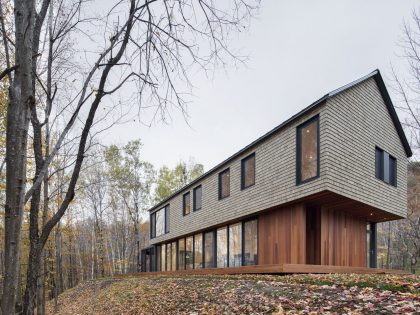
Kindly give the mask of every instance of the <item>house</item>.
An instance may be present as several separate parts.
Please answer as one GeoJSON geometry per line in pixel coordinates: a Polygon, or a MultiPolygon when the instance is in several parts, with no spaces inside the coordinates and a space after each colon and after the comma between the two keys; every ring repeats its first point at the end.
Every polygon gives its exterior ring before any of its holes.
{"type": "Polygon", "coordinates": [[[379,71],[377,70],[368,75],[329,93],[224,161],[206,173],[150,209],[150,247],[142,252],[144,271],[168,271],[210,268],[241,268],[245,266],[271,266],[272,271],[300,270],[300,266],[320,266],[324,268],[336,266],[354,268],[376,267],[376,223],[405,218],[407,206],[407,162],[412,152],[379,71]],[[293,265],[295,269],[285,268],[293,265]]]}

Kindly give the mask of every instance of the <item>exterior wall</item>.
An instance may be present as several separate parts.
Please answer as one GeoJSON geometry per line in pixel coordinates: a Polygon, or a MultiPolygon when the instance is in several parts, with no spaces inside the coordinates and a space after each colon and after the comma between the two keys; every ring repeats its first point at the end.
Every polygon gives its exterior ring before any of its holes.
{"type": "Polygon", "coordinates": [[[328,190],[392,213],[402,216],[406,215],[406,172],[407,159],[402,145],[374,80],[370,79],[329,99],[326,104],[320,106],[296,120],[212,173],[205,177],[194,186],[182,191],[169,200],[170,208],[170,232],[152,239],[150,244],[155,244],[185,235],[262,211],[319,192],[328,190]],[[320,133],[320,177],[307,183],[296,186],[296,126],[319,113],[320,133]],[[397,158],[398,179],[398,187],[391,186],[375,178],[375,144],[397,158]],[[240,180],[241,159],[255,151],[256,172],[254,186],[241,191],[240,180]],[[182,195],[190,190],[192,199],[193,188],[202,184],[202,209],[184,216],[182,212],[182,195]],[[218,173],[230,166],[230,196],[222,200],[218,200],[218,173]]]}
{"type": "Polygon", "coordinates": [[[324,105],[294,122],[289,126],[262,142],[257,147],[246,152],[215,172],[211,174],[189,189],[192,198],[193,188],[202,184],[202,209],[184,216],[182,212],[182,195],[189,190],[183,191],[170,200],[170,232],[151,240],[151,245],[184,235],[261,211],[268,208],[275,206],[322,191],[326,189],[326,164],[321,161],[326,160],[325,139],[325,124],[323,112],[324,105]],[[296,127],[320,112],[320,178],[296,187],[295,165],[296,153],[296,127]],[[240,179],[241,159],[247,156],[255,151],[255,185],[241,190],[240,179]],[[218,173],[230,166],[230,196],[218,201],[218,173]]]}
{"type": "Polygon", "coordinates": [[[352,216],[347,213],[341,211],[333,210],[323,207],[321,210],[321,265],[349,266],[354,267],[366,267],[367,263],[367,252],[366,245],[367,233],[366,231],[367,225],[366,221],[352,216]]]}
{"type": "Polygon", "coordinates": [[[258,249],[259,259],[258,263],[262,265],[267,264],[276,264],[287,263],[306,264],[306,210],[304,204],[297,204],[292,206],[277,209],[261,214],[258,218],[258,249]]]}
{"type": "Polygon", "coordinates": [[[324,180],[326,181],[328,190],[400,216],[405,217],[407,209],[407,157],[391,118],[375,81],[373,77],[365,82],[339,94],[328,100],[323,112],[324,122],[325,141],[322,145],[326,151],[325,160],[321,160],[327,167],[324,180]],[[375,177],[375,145],[397,158],[397,187],[388,184],[375,177]]]}

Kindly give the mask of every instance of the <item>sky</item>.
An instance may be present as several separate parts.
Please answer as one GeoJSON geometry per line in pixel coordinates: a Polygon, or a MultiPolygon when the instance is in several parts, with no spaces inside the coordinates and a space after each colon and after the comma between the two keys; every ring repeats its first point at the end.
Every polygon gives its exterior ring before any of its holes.
{"type": "Polygon", "coordinates": [[[409,21],[412,10],[420,7],[418,1],[400,0],[303,1],[263,0],[257,18],[252,21],[250,29],[236,37],[232,45],[242,48],[249,58],[246,66],[220,71],[211,79],[198,75],[194,77],[194,91],[188,109],[188,124],[180,113],[175,111],[169,124],[158,123],[148,127],[135,122],[115,126],[105,134],[103,141],[107,144],[114,143],[123,144],[132,139],[141,139],[144,145],[143,158],[159,168],[163,165],[174,167],[178,161],[193,158],[208,170],[325,94],[376,69],[380,69],[386,82],[390,82],[391,64],[402,69],[403,60],[398,56],[401,52],[398,46],[404,19],[409,21]]]}

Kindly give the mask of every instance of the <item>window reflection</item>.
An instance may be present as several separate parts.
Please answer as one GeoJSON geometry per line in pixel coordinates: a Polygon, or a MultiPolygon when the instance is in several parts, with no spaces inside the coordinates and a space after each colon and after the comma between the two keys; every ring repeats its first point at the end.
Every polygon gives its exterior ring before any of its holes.
{"type": "Polygon", "coordinates": [[[205,268],[214,268],[214,233],[212,232],[207,232],[209,233],[205,233],[205,256],[204,254],[205,260],[205,268]]]}
{"type": "Polygon", "coordinates": [[[228,260],[227,253],[227,240],[228,242],[227,235],[227,227],[224,227],[217,229],[217,252],[216,256],[217,260],[217,268],[222,268],[227,267],[228,260]]]}
{"type": "Polygon", "coordinates": [[[200,233],[201,234],[196,234],[194,237],[194,268],[201,268],[203,267],[202,260],[202,243],[203,239],[202,238],[202,234],[200,233]]]}
{"type": "Polygon", "coordinates": [[[318,174],[318,119],[316,119],[308,124],[304,126],[300,127],[299,133],[300,135],[300,181],[304,181],[312,178],[317,176],[318,174]]]}
{"type": "Polygon", "coordinates": [[[258,262],[258,234],[257,236],[258,231],[257,227],[259,222],[256,220],[252,220],[244,223],[244,265],[256,265],[258,262]]]}
{"type": "Polygon", "coordinates": [[[237,267],[242,265],[242,223],[238,223],[229,226],[229,267],[237,267]]]}

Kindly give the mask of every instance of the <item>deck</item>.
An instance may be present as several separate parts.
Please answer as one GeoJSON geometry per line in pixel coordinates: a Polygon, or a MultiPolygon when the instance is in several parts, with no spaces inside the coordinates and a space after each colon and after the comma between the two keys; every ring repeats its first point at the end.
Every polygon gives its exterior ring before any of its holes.
{"type": "Polygon", "coordinates": [[[385,269],[361,267],[332,266],[328,265],[292,264],[275,264],[271,265],[262,265],[248,266],[224,268],[209,268],[160,272],[145,272],[128,274],[137,276],[146,275],[197,275],[210,274],[218,275],[241,274],[282,274],[305,273],[321,274],[332,273],[341,273],[376,274],[408,274],[408,272],[401,270],[385,269]]]}

